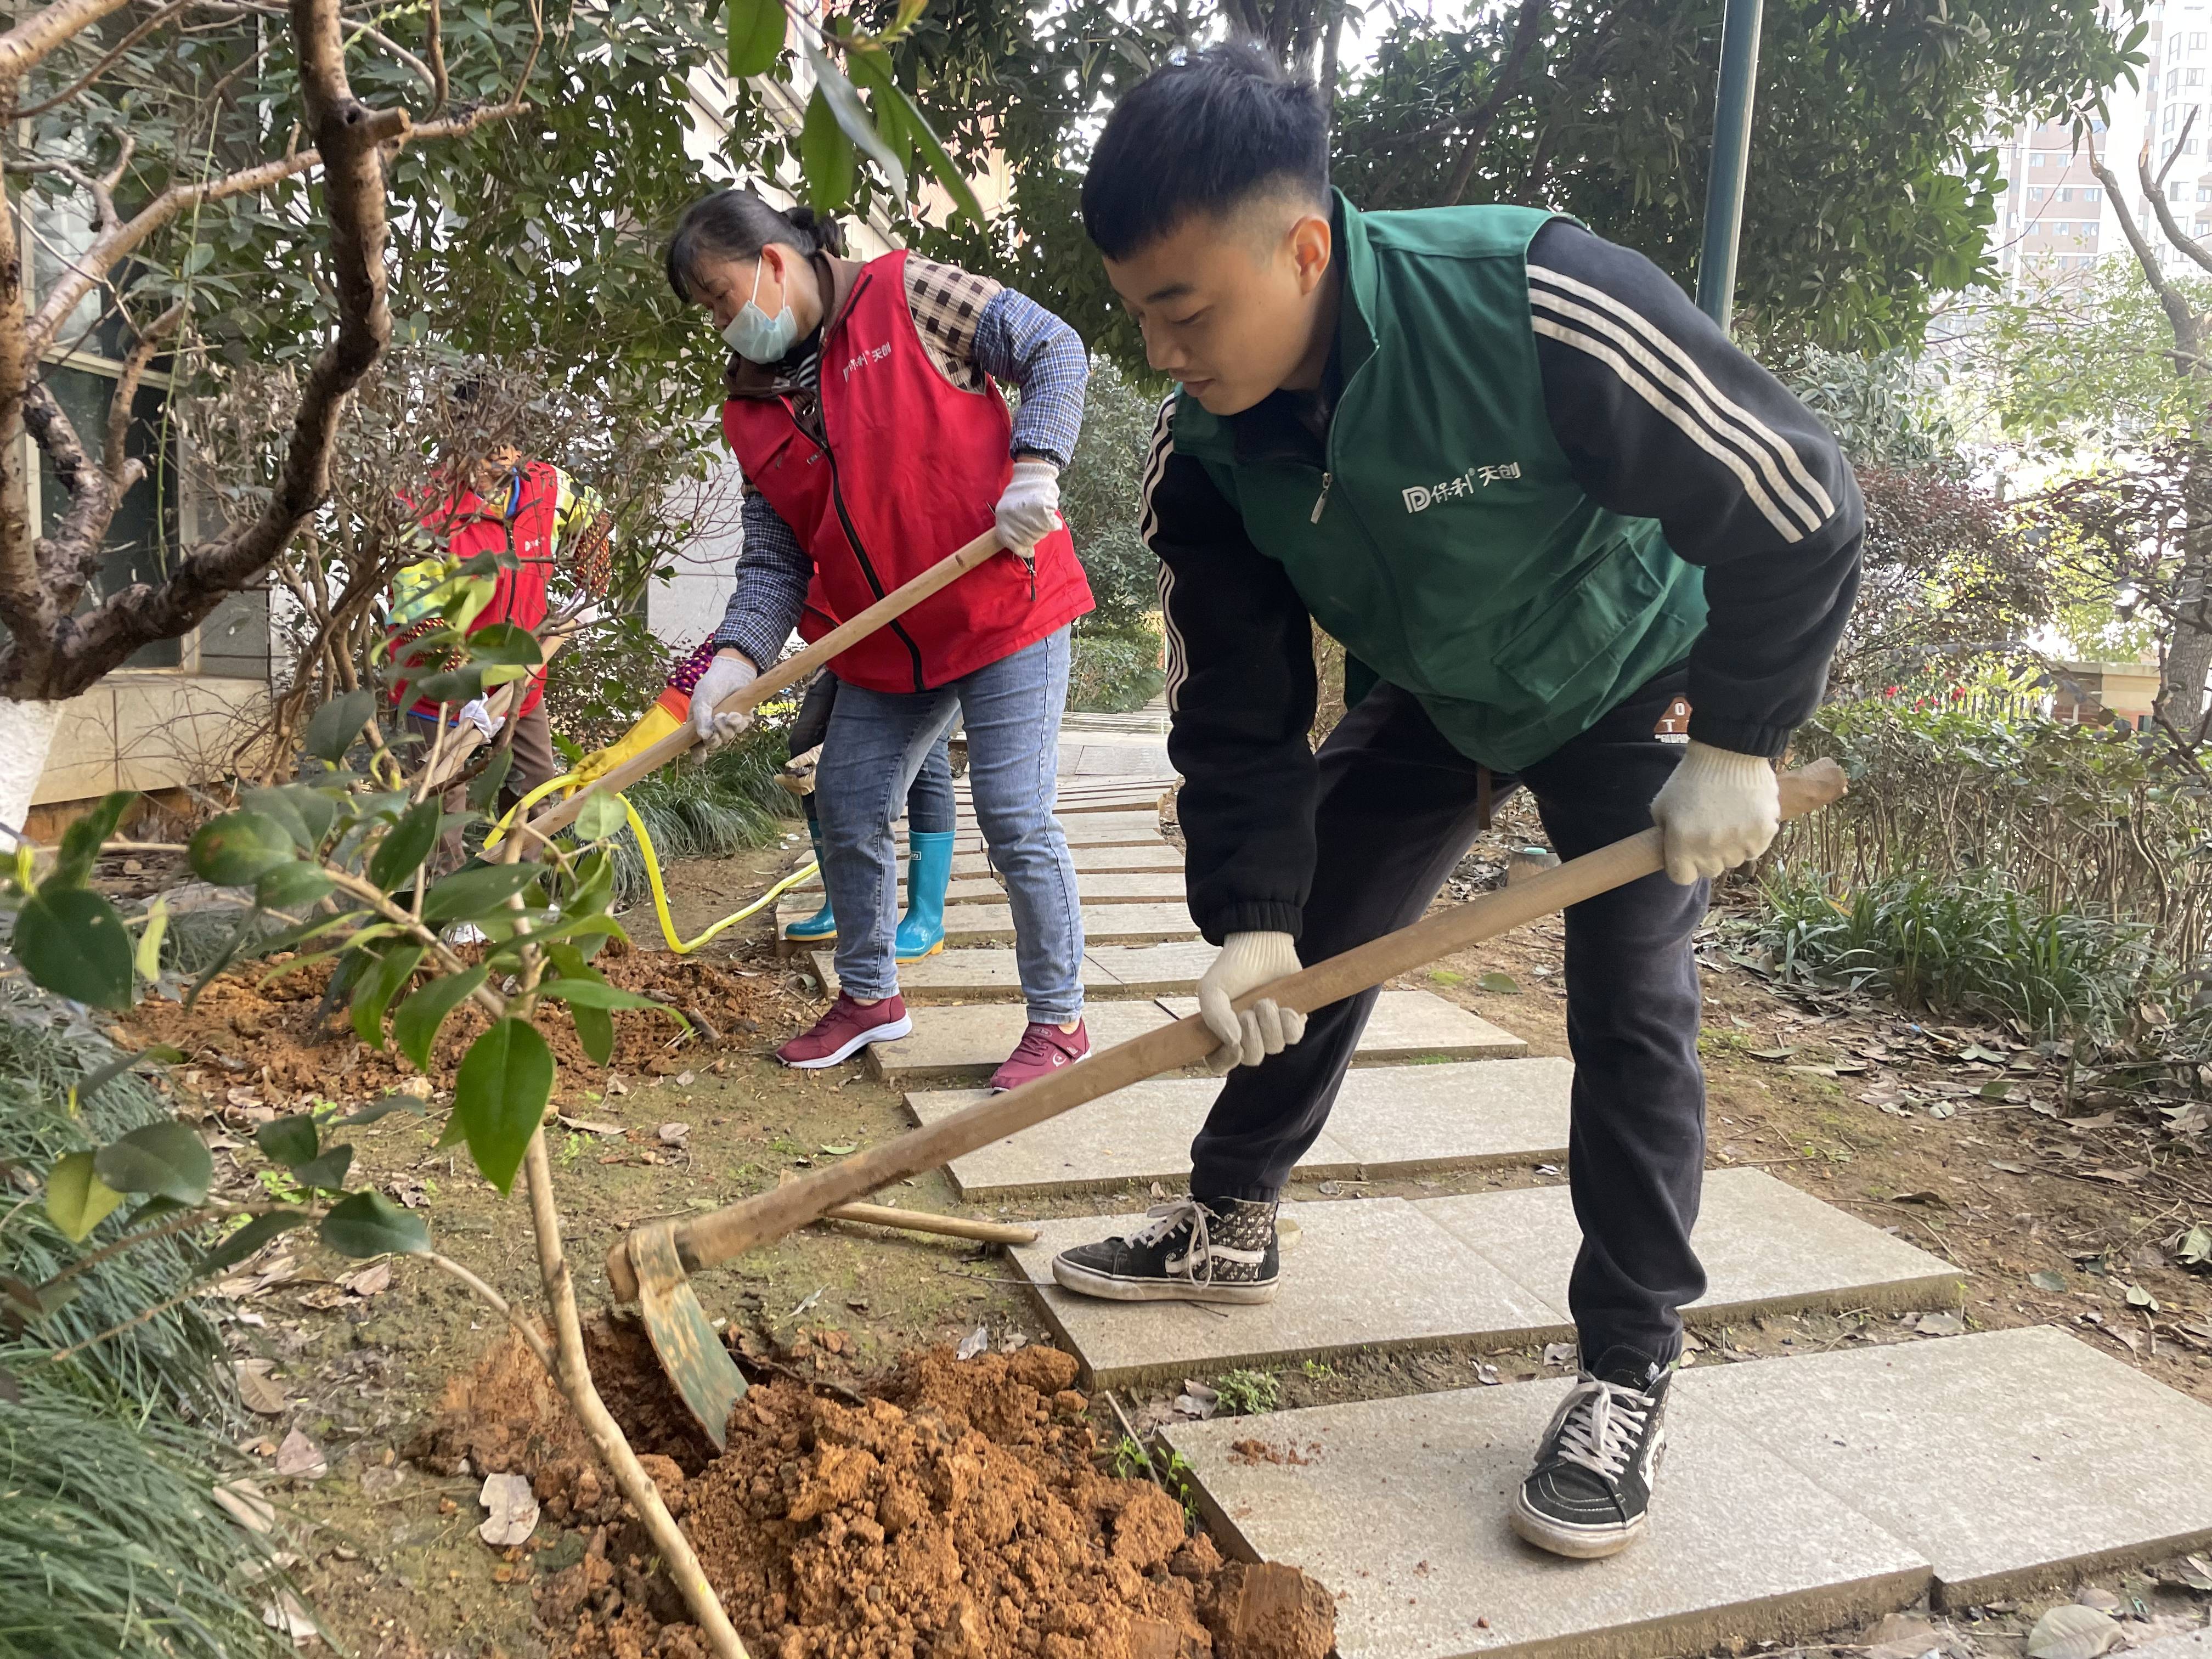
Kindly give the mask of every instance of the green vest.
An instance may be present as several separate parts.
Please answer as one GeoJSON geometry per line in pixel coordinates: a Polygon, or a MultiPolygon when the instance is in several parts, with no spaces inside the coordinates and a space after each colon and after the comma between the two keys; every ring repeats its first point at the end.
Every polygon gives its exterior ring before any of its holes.
{"type": "Polygon", "coordinates": [[[1231,423],[1181,395],[1173,415],[1176,450],[1200,460],[1263,554],[1281,562],[1317,623],[1384,679],[1414,695],[1458,751],[1502,772],[1521,769],[1589,728],[1644,682],[1684,658],[1705,623],[1701,572],[1673,552],[1656,520],[1608,513],[1577,486],[1547,416],[1528,296],[1527,246],[1551,214],[1498,205],[1362,215],[1340,197],[1336,217],[1344,278],[1339,343],[1343,384],[1327,442],[1327,471],[1279,462],[1239,464],[1231,423]]]}

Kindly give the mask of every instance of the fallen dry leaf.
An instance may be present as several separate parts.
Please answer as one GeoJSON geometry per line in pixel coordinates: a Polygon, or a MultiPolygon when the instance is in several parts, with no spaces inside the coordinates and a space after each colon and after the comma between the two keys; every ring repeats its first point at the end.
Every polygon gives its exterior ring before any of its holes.
{"type": "Polygon", "coordinates": [[[1916,1322],[1915,1328],[1919,1334],[1932,1335],[1954,1335],[1962,1334],[1966,1328],[1965,1321],[1959,1313],[1946,1310],[1924,1315],[1916,1322]]]}
{"type": "Polygon", "coordinates": [[[562,1114],[557,1120],[560,1124],[574,1132],[605,1138],[622,1136],[628,1132],[625,1125],[610,1121],[573,1117],[562,1114]]]}
{"type": "Polygon", "coordinates": [[[239,1479],[216,1486],[211,1493],[216,1503],[246,1530],[257,1534],[266,1534],[273,1528],[276,1511],[252,1480],[239,1479]]]}
{"type": "Polygon", "coordinates": [[[388,1259],[378,1261],[341,1277],[338,1284],[356,1297],[374,1297],[389,1287],[392,1278],[392,1265],[388,1259]]]}
{"type": "Polygon", "coordinates": [[[963,1361],[972,1358],[987,1349],[988,1346],[988,1326],[979,1325],[963,1340],[956,1350],[956,1358],[963,1361]]]}
{"type": "Polygon", "coordinates": [[[2069,1602],[2051,1607],[2036,1623],[2029,1635],[2026,1650],[2029,1659],[2094,1659],[2123,1644],[2126,1637],[2119,1626],[2104,1612],[2069,1602]]]}
{"type": "Polygon", "coordinates": [[[279,1448],[275,1462],[276,1472],[281,1476],[309,1481],[319,1480],[329,1470],[325,1453],[301,1430],[295,1426],[287,1435],[279,1448]]]}
{"type": "Polygon", "coordinates": [[[273,1363],[262,1359],[250,1359],[234,1363],[240,1399],[250,1410],[258,1414],[270,1416],[281,1415],[288,1409],[285,1392],[269,1376],[273,1363]]]}
{"type": "Polygon", "coordinates": [[[691,1125],[683,1122],[669,1122],[660,1125],[657,1133],[659,1139],[664,1145],[682,1146],[690,1132],[691,1125]]]}
{"type": "Polygon", "coordinates": [[[480,1539],[495,1548],[514,1547],[527,1541],[537,1526],[539,1511],[528,1480],[520,1474],[503,1473],[486,1476],[478,1498],[489,1515],[478,1528],[480,1539]]]}

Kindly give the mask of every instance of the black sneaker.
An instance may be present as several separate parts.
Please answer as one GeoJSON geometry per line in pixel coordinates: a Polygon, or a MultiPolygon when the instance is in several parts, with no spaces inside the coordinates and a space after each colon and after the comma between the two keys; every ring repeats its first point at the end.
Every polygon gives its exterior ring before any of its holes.
{"type": "Polygon", "coordinates": [[[1274,1299],[1280,1273],[1273,1203],[1227,1199],[1204,1202],[1187,1197],[1151,1208],[1149,1224],[1126,1236],[1063,1251],[1052,1260],[1053,1276],[1061,1287],[1083,1295],[1128,1301],[1176,1300],[1255,1304],[1274,1299]]]}
{"type": "Polygon", "coordinates": [[[1546,1431],[1533,1470],[1520,1488],[1510,1517],[1514,1529],[1524,1540],[1552,1553],[1583,1559],[1615,1555],[1637,1540],[1646,1528],[1655,1474],[1664,1448],[1663,1415],[1672,1370],[1637,1358],[1622,1365],[1603,1365],[1597,1375],[1583,1371],[1546,1431]]]}

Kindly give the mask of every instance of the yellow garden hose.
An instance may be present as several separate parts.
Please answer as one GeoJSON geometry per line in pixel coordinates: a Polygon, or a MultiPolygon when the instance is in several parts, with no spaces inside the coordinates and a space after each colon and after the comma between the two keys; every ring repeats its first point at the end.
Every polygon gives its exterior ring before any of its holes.
{"type": "MultiPolygon", "coordinates": [[[[672,953],[690,954],[735,923],[750,917],[786,891],[819,871],[818,861],[810,861],[768,889],[758,899],[711,925],[697,937],[687,942],[679,939],[672,921],[657,852],[639,812],[625,796],[616,797],[623,801],[628,823],[639,845],[661,933],[672,953]]],[[[579,781],[576,774],[572,772],[544,783],[528,793],[494,825],[484,843],[487,850],[501,841],[513,820],[548,793],[579,781]]]]}

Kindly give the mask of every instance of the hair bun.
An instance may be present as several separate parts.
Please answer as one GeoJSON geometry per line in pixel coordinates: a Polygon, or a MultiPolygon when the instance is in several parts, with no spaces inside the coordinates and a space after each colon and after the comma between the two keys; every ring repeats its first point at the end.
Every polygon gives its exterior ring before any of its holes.
{"type": "Polygon", "coordinates": [[[784,216],[793,229],[808,238],[813,250],[840,255],[844,252],[844,240],[841,225],[834,217],[818,214],[811,205],[801,204],[787,210],[784,216]]]}

